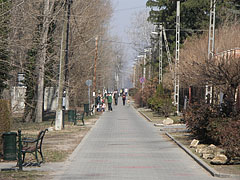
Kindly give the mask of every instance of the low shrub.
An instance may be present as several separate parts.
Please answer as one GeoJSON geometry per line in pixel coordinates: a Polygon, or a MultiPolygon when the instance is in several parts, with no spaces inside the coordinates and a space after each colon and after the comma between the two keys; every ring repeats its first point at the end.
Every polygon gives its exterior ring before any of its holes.
{"type": "Polygon", "coordinates": [[[228,157],[230,159],[233,157],[240,157],[240,118],[238,115],[237,117],[229,118],[231,117],[225,118],[219,118],[211,119],[208,128],[209,132],[209,136],[225,150],[228,157]]]}
{"type": "Polygon", "coordinates": [[[186,112],[185,117],[187,127],[197,138],[205,143],[212,143],[220,146],[226,151],[226,155],[231,159],[231,158],[240,156],[240,115],[236,116],[237,115],[232,115],[232,117],[227,117],[217,111],[217,108],[216,108],[204,103],[200,104],[201,103],[195,104],[190,105],[186,112]]]}
{"type": "MultiPolygon", "coordinates": [[[[135,103],[139,105],[139,106],[148,107],[150,106],[148,102],[148,99],[152,97],[152,96],[156,91],[156,87],[152,81],[150,81],[146,80],[144,86],[144,88],[142,88],[142,86],[137,87],[139,88],[134,89],[135,93],[134,91],[134,97],[135,103]]],[[[133,91],[132,89],[131,91],[133,91]]]]}
{"type": "Polygon", "coordinates": [[[224,126],[222,127],[224,128],[219,129],[220,139],[220,143],[222,146],[226,151],[228,157],[240,157],[240,120],[236,121],[232,121],[224,126]]]}
{"type": "Polygon", "coordinates": [[[134,96],[135,104],[138,104],[140,106],[142,103],[142,97],[141,93],[142,95],[141,91],[140,91],[136,92],[136,94],[134,96]]]}
{"type": "Polygon", "coordinates": [[[204,104],[194,103],[189,106],[185,114],[185,119],[187,128],[192,132],[194,136],[195,136],[201,140],[208,141],[210,141],[208,134],[208,130],[207,128],[209,124],[209,117],[211,113],[210,112],[210,107],[208,104],[204,104]]]}
{"type": "Polygon", "coordinates": [[[128,93],[130,94],[128,95],[134,97],[137,92],[137,89],[135,88],[130,88],[128,93]]]}
{"type": "Polygon", "coordinates": [[[148,99],[148,103],[153,110],[166,117],[168,117],[170,113],[174,112],[175,110],[175,106],[174,108],[172,101],[173,103],[171,96],[171,92],[165,89],[164,90],[161,84],[159,86],[158,84],[157,90],[153,95],[152,97],[148,99]]]}

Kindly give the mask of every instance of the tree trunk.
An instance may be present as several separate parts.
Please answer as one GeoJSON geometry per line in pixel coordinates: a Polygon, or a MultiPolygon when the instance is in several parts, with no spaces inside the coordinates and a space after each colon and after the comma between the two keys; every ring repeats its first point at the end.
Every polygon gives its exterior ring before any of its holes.
{"type": "Polygon", "coordinates": [[[49,0],[44,0],[44,11],[43,28],[41,41],[40,48],[40,55],[38,60],[39,62],[37,63],[38,67],[37,69],[38,71],[37,90],[37,101],[35,117],[35,122],[42,122],[43,116],[43,108],[44,90],[44,80],[45,70],[45,66],[47,51],[47,42],[49,27],[49,14],[50,16],[49,9],[49,0]]]}
{"type": "Polygon", "coordinates": [[[225,113],[227,116],[231,116],[234,111],[235,97],[236,87],[232,87],[230,86],[227,91],[226,96],[224,100],[225,106],[225,113]]]}

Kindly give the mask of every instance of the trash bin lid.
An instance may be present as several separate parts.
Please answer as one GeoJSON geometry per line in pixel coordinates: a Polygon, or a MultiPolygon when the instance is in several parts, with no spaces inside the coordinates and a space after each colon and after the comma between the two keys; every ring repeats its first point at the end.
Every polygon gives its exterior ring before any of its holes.
{"type": "Polygon", "coordinates": [[[2,136],[9,135],[17,135],[17,133],[15,132],[6,132],[2,134],[2,136]]]}

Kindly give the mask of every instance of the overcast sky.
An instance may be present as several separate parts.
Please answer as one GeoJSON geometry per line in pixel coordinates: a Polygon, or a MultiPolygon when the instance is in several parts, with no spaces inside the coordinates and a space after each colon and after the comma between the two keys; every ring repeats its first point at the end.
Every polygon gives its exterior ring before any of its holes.
{"type": "Polygon", "coordinates": [[[114,12],[113,17],[111,23],[112,27],[111,31],[114,36],[115,34],[119,35],[122,40],[127,41],[128,41],[127,38],[126,31],[130,24],[133,14],[141,10],[146,9],[146,1],[148,0],[112,0],[114,9],[114,12]]]}
{"type": "MultiPolygon", "coordinates": [[[[146,9],[146,4],[147,0],[112,0],[114,9],[113,16],[111,22],[111,29],[110,31],[113,36],[118,36],[119,40],[123,42],[130,42],[128,38],[128,36],[126,32],[130,26],[131,21],[134,14],[139,11],[142,10],[146,9]]],[[[129,45],[123,44],[125,47],[125,56],[129,63],[129,65],[133,64],[130,62],[133,61],[134,57],[134,52],[129,45]]]]}

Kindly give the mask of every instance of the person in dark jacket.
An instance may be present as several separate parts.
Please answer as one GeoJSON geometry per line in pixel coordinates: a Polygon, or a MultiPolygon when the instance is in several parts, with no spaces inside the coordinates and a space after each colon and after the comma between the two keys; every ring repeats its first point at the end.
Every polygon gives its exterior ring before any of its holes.
{"type": "Polygon", "coordinates": [[[107,96],[108,106],[108,110],[111,111],[112,111],[112,95],[109,93],[107,96]]]}
{"type": "Polygon", "coordinates": [[[125,107],[126,98],[126,94],[124,93],[123,92],[122,97],[123,104],[125,107]]]}
{"type": "Polygon", "coordinates": [[[116,90],[114,93],[114,100],[116,106],[118,103],[118,92],[116,90]]]}

